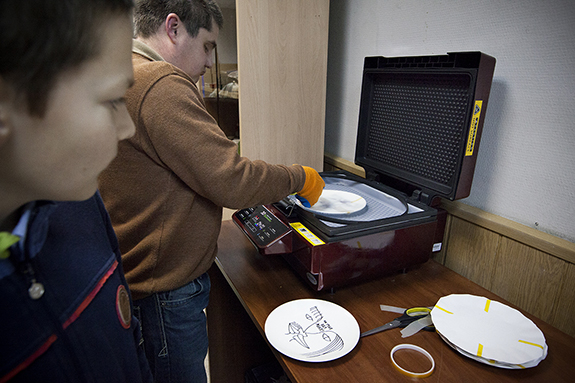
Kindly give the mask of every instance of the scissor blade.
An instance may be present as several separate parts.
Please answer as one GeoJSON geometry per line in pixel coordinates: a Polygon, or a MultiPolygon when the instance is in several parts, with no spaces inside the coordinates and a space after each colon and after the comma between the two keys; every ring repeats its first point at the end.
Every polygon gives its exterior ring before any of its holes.
{"type": "Polygon", "coordinates": [[[400,325],[400,321],[396,320],[387,323],[383,325],[373,329],[367,331],[360,334],[360,337],[363,337],[371,335],[380,332],[397,327],[400,325]]]}

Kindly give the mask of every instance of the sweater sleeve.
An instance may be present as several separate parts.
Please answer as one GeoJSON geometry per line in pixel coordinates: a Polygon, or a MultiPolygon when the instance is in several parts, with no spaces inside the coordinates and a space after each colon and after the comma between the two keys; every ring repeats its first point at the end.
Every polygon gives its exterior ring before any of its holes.
{"type": "Polygon", "coordinates": [[[301,166],[272,165],[262,161],[252,161],[238,154],[237,145],[227,138],[216,122],[206,109],[197,87],[186,77],[176,73],[160,78],[148,91],[142,101],[139,115],[147,133],[146,142],[141,146],[160,161],[160,165],[169,168],[184,183],[198,194],[210,200],[217,205],[232,208],[239,208],[274,202],[302,189],[305,181],[305,173],[301,166]]]}

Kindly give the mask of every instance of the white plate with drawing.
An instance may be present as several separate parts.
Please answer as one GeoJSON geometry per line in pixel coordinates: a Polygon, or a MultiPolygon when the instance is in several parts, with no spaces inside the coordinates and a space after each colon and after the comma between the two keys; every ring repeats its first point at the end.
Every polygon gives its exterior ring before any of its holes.
{"type": "Polygon", "coordinates": [[[323,362],[337,359],[349,353],[358,344],[360,333],[359,326],[355,318],[346,310],[340,306],[328,301],[315,299],[301,299],[288,302],[279,306],[270,313],[265,322],[265,332],[268,340],[273,347],[284,355],[297,360],[309,362],[323,362]]]}

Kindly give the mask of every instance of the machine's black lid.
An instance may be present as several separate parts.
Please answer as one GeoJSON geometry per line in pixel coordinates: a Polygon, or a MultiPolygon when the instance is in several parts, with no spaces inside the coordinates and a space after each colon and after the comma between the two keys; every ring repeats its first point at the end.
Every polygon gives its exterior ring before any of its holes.
{"type": "Polygon", "coordinates": [[[451,199],[463,198],[469,195],[476,159],[495,63],[495,59],[480,52],[460,52],[437,56],[401,57],[365,57],[355,161],[366,170],[367,177],[387,184],[409,194],[413,194],[423,202],[430,204],[435,196],[439,196],[451,199]]]}

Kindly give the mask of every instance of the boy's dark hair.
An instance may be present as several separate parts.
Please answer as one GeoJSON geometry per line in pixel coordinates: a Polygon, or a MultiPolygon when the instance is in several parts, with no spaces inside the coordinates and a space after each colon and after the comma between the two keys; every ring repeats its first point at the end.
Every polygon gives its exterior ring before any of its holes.
{"type": "Polygon", "coordinates": [[[16,92],[16,96],[26,103],[30,114],[41,118],[45,114],[48,98],[60,74],[67,70],[78,66],[99,53],[99,34],[102,21],[113,15],[128,14],[133,7],[133,0],[0,0],[0,51],[2,55],[0,62],[0,78],[16,92]]]}
{"type": "Polygon", "coordinates": [[[136,6],[134,18],[135,28],[135,35],[146,38],[154,35],[170,13],[176,13],[185,26],[186,30],[190,36],[196,37],[201,27],[211,32],[213,20],[220,29],[223,27],[223,16],[220,8],[216,2],[212,0],[136,0],[136,6]]]}

